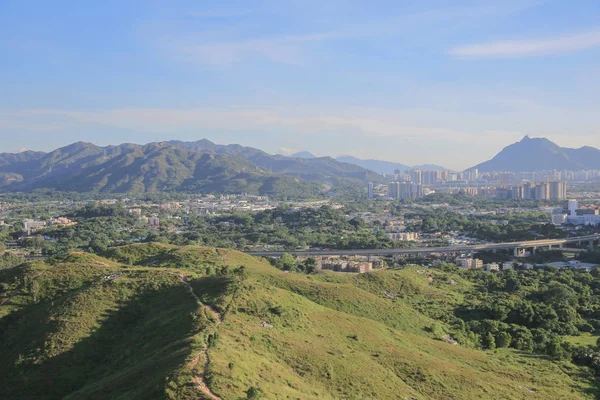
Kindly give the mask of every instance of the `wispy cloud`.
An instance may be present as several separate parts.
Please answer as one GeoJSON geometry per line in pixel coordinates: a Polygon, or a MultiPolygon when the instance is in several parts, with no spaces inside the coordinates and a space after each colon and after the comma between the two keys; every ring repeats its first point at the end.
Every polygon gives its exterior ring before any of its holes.
{"type": "MultiPolygon", "coordinates": [[[[162,47],[179,60],[216,67],[229,66],[251,59],[264,59],[275,63],[296,65],[307,63],[311,55],[311,45],[321,42],[343,39],[371,39],[379,37],[393,37],[399,35],[406,35],[430,24],[438,24],[449,21],[454,23],[445,25],[455,28],[463,23],[470,23],[485,18],[491,18],[511,15],[539,5],[543,0],[528,0],[512,1],[508,0],[502,4],[485,3],[475,6],[453,6],[409,13],[402,13],[377,18],[367,15],[360,18],[340,23],[333,14],[328,14],[331,22],[327,26],[315,24],[313,19],[302,20],[307,16],[299,15],[288,16],[295,26],[304,26],[305,33],[282,33],[275,35],[259,36],[247,31],[247,26],[239,20],[250,22],[249,27],[261,18],[260,13],[251,13],[246,10],[209,10],[191,12],[187,14],[200,19],[241,18],[234,23],[219,27],[219,29],[199,31],[194,34],[178,26],[172,26],[173,31],[159,36],[169,38],[161,42],[162,47]]],[[[195,25],[191,31],[199,28],[195,25]]]]}
{"type": "Polygon", "coordinates": [[[590,32],[567,35],[559,37],[545,39],[513,40],[500,41],[462,46],[457,47],[450,50],[450,54],[460,57],[477,58],[514,58],[540,56],[566,53],[583,50],[596,47],[600,47],[600,30],[590,32]]]}
{"type": "MultiPolygon", "coordinates": [[[[297,149],[313,150],[320,154],[336,155],[353,153],[363,158],[384,158],[415,164],[426,162],[444,164],[455,169],[466,168],[495,154],[502,146],[519,140],[526,134],[547,137],[562,145],[577,143],[600,147],[600,141],[595,129],[599,121],[598,113],[576,110],[548,108],[530,104],[523,110],[515,110],[507,115],[484,114],[476,115],[468,112],[444,111],[428,109],[404,109],[317,107],[234,107],[177,109],[151,108],[128,108],[84,111],[49,109],[35,109],[0,111],[0,134],[27,137],[28,143],[39,143],[33,138],[66,137],[70,135],[84,141],[93,136],[81,136],[81,132],[100,132],[105,139],[113,134],[113,144],[123,139],[123,135],[138,140],[153,140],[158,136],[169,138],[184,136],[197,139],[210,132],[218,142],[228,141],[258,147],[271,152],[290,153],[297,149]],[[525,121],[532,116],[534,121],[525,121]],[[573,137],[573,132],[577,132],[578,137],[573,137]],[[466,157],[455,157],[462,153],[466,157]]],[[[30,145],[20,142],[17,146],[30,145]]]]}
{"type": "Polygon", "coordinates": [[[227,66],[252,57],[258,57],[282,64],[303,64],[305,60],[304,45],[309,43],[332,39],[338,36],[333,33],[319,33],[315,34],[284,36],[280,37],[218,42],[195,44],[183,44],[177,45],[173,48],[186,61],[215,66],[227,66]]]}
{"type": "MultiPolygon", "coordinates": [[[[21,110],[10,114],[12,118],[32,119],[43,121],[45,117],[51,120],[62,120],[74,126],[106,126],[139,132],[152,133],[187,131],[209,131],[220,130],[276,133],[287,132],[292,136],[300,135],[317,136],[328,135],[349,137],[398,138],[425,140],[447,140],[456,143],[468,144],[481,138],[482,131],[445,128],[418,124],[416,120],[408,121],[405,114],[392,110],[370,109],[335,109],[331,110],[275,108],[235,108],[153,109],[133,108],[102,111],[75,111],[44,109],[21,110]]],[[[487,141],[492,141],[498,136],[494,133],[487,141]]],[[[523,135],[519,132],[512,132],[516,138],[523,135]]],[[[38,125],[34,125],[28,130],[35,130],[38,125]]],[[[60,131],[61,125],[53,128],[60,131]]],[[[415,115],[415,109],[410,112],[415,115]]],[[[22,130],[27,126],[20,126],[22,130]]]]}

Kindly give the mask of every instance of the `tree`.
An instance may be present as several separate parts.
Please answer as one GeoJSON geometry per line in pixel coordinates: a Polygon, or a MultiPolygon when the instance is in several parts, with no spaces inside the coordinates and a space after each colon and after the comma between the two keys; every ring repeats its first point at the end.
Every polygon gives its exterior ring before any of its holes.
{"type": "Polygon", "coordinates": [[[259,389],[254,387],[250,387],[246,392],[246,398],[249,400],[259,400],[261,397],[261,393],[259,389]]]}
{"type": "Polygon", "coordinates": [[[560,338],[558,336],[554,336],[548,343],[545,350],[546,354],[547,354],[554,358],[559,359],[563,358],[565,353],[564,352],[560,338]]]}
{"type": "Polygon", "coordinates": [[[280,269],[285,270],[292,272],[295,272],[297,268],[296,260],[295,259],[291,254],[287,253],[283,254],[283,255],[279,261],[278,266],[280,269]]]}
{"type": "Polygon", "coordinates": [[[497,335],[496,340],[496,346],[499,348],[504,348],[509,347],[512,341],[512,336],[507,332],[501,332],[497,335]]]}
{"type": "Polygon", "coordinates": [[[304,268],[305,266],[304,272],[308,274],[315,273],[317,270],[317,262],[315,258],[311,257],[310,257],[306,259],[304,263],[304,268]]]}
{"type": "Polygon", "coordinates": [[[484,346],[490,350],[494,350],[496,347],[496,341],[494,335],[490,332],[488,332],[487,335],[484,336],[484,346]]]}

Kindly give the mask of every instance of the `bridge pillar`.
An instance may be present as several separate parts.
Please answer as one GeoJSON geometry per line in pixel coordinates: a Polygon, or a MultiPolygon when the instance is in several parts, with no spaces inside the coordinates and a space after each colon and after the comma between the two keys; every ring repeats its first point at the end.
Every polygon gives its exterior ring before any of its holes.
{"type": "Polygon", "coordinates": [[[566,248],[566,244],[564,243],[562,243],[559,245],[559,249],[564,249],[566,248]]]}
{"type": "Polygon", "coordinates": [[[594,248],[594,241],[593,239],[589,241],[589,245],[588,246],[589,250],[593,250],[594,248]]]}
{"type": "Polygon", "coordinates": [[[523,248],[514,248],[514,249],[513,253],[514,257],[521,257],[525,256],[525,249],[523,248]]]}

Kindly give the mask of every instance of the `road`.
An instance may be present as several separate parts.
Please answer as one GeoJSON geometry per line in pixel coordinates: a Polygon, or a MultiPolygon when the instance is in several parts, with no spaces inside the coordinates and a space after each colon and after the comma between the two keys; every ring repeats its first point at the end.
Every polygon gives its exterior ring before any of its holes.
{"type": "Polygon", "coordinates": [[[527,248],[564,245],[569,243],[586,242],[600,240],[600,234],[591,235],[561,239],[549,239],[530,241],[495,243],[476,245],[470,245],[439,247],[402,248],[396,249],[365,249],[343,250],[311,250],[289,251],[258,251],[246,252],[246,254],[254,256],[273,257],[279,257],[286,253],[297,256],[308,256],[375,255],[416,254],[443,253],[454,253],[480,251],[501,250],[520,248],[527,248]]]}

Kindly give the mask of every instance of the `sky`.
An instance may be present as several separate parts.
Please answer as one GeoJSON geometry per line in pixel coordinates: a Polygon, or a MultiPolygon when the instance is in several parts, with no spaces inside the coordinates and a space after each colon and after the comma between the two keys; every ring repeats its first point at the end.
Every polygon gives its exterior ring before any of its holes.
{"type": "Polygon", "coordinates": [[[567,147],[600,146],[600,3],[596,0],[409,1],[395,0],[270,0],[134,1],[122,0],[86,1],[0,0],[0,152],[17,152],[26,149],[47,151],[79,140],[104,145],[126,142],[145,143],[157,140],[195,140],[206,138],[220,144],[237,143],[284,155],[305,149],[318,156],[350,155],[412,164],[434,163],[459,171],[490,158],[505,146],[526,136],[547,138],[567,147]]]}

